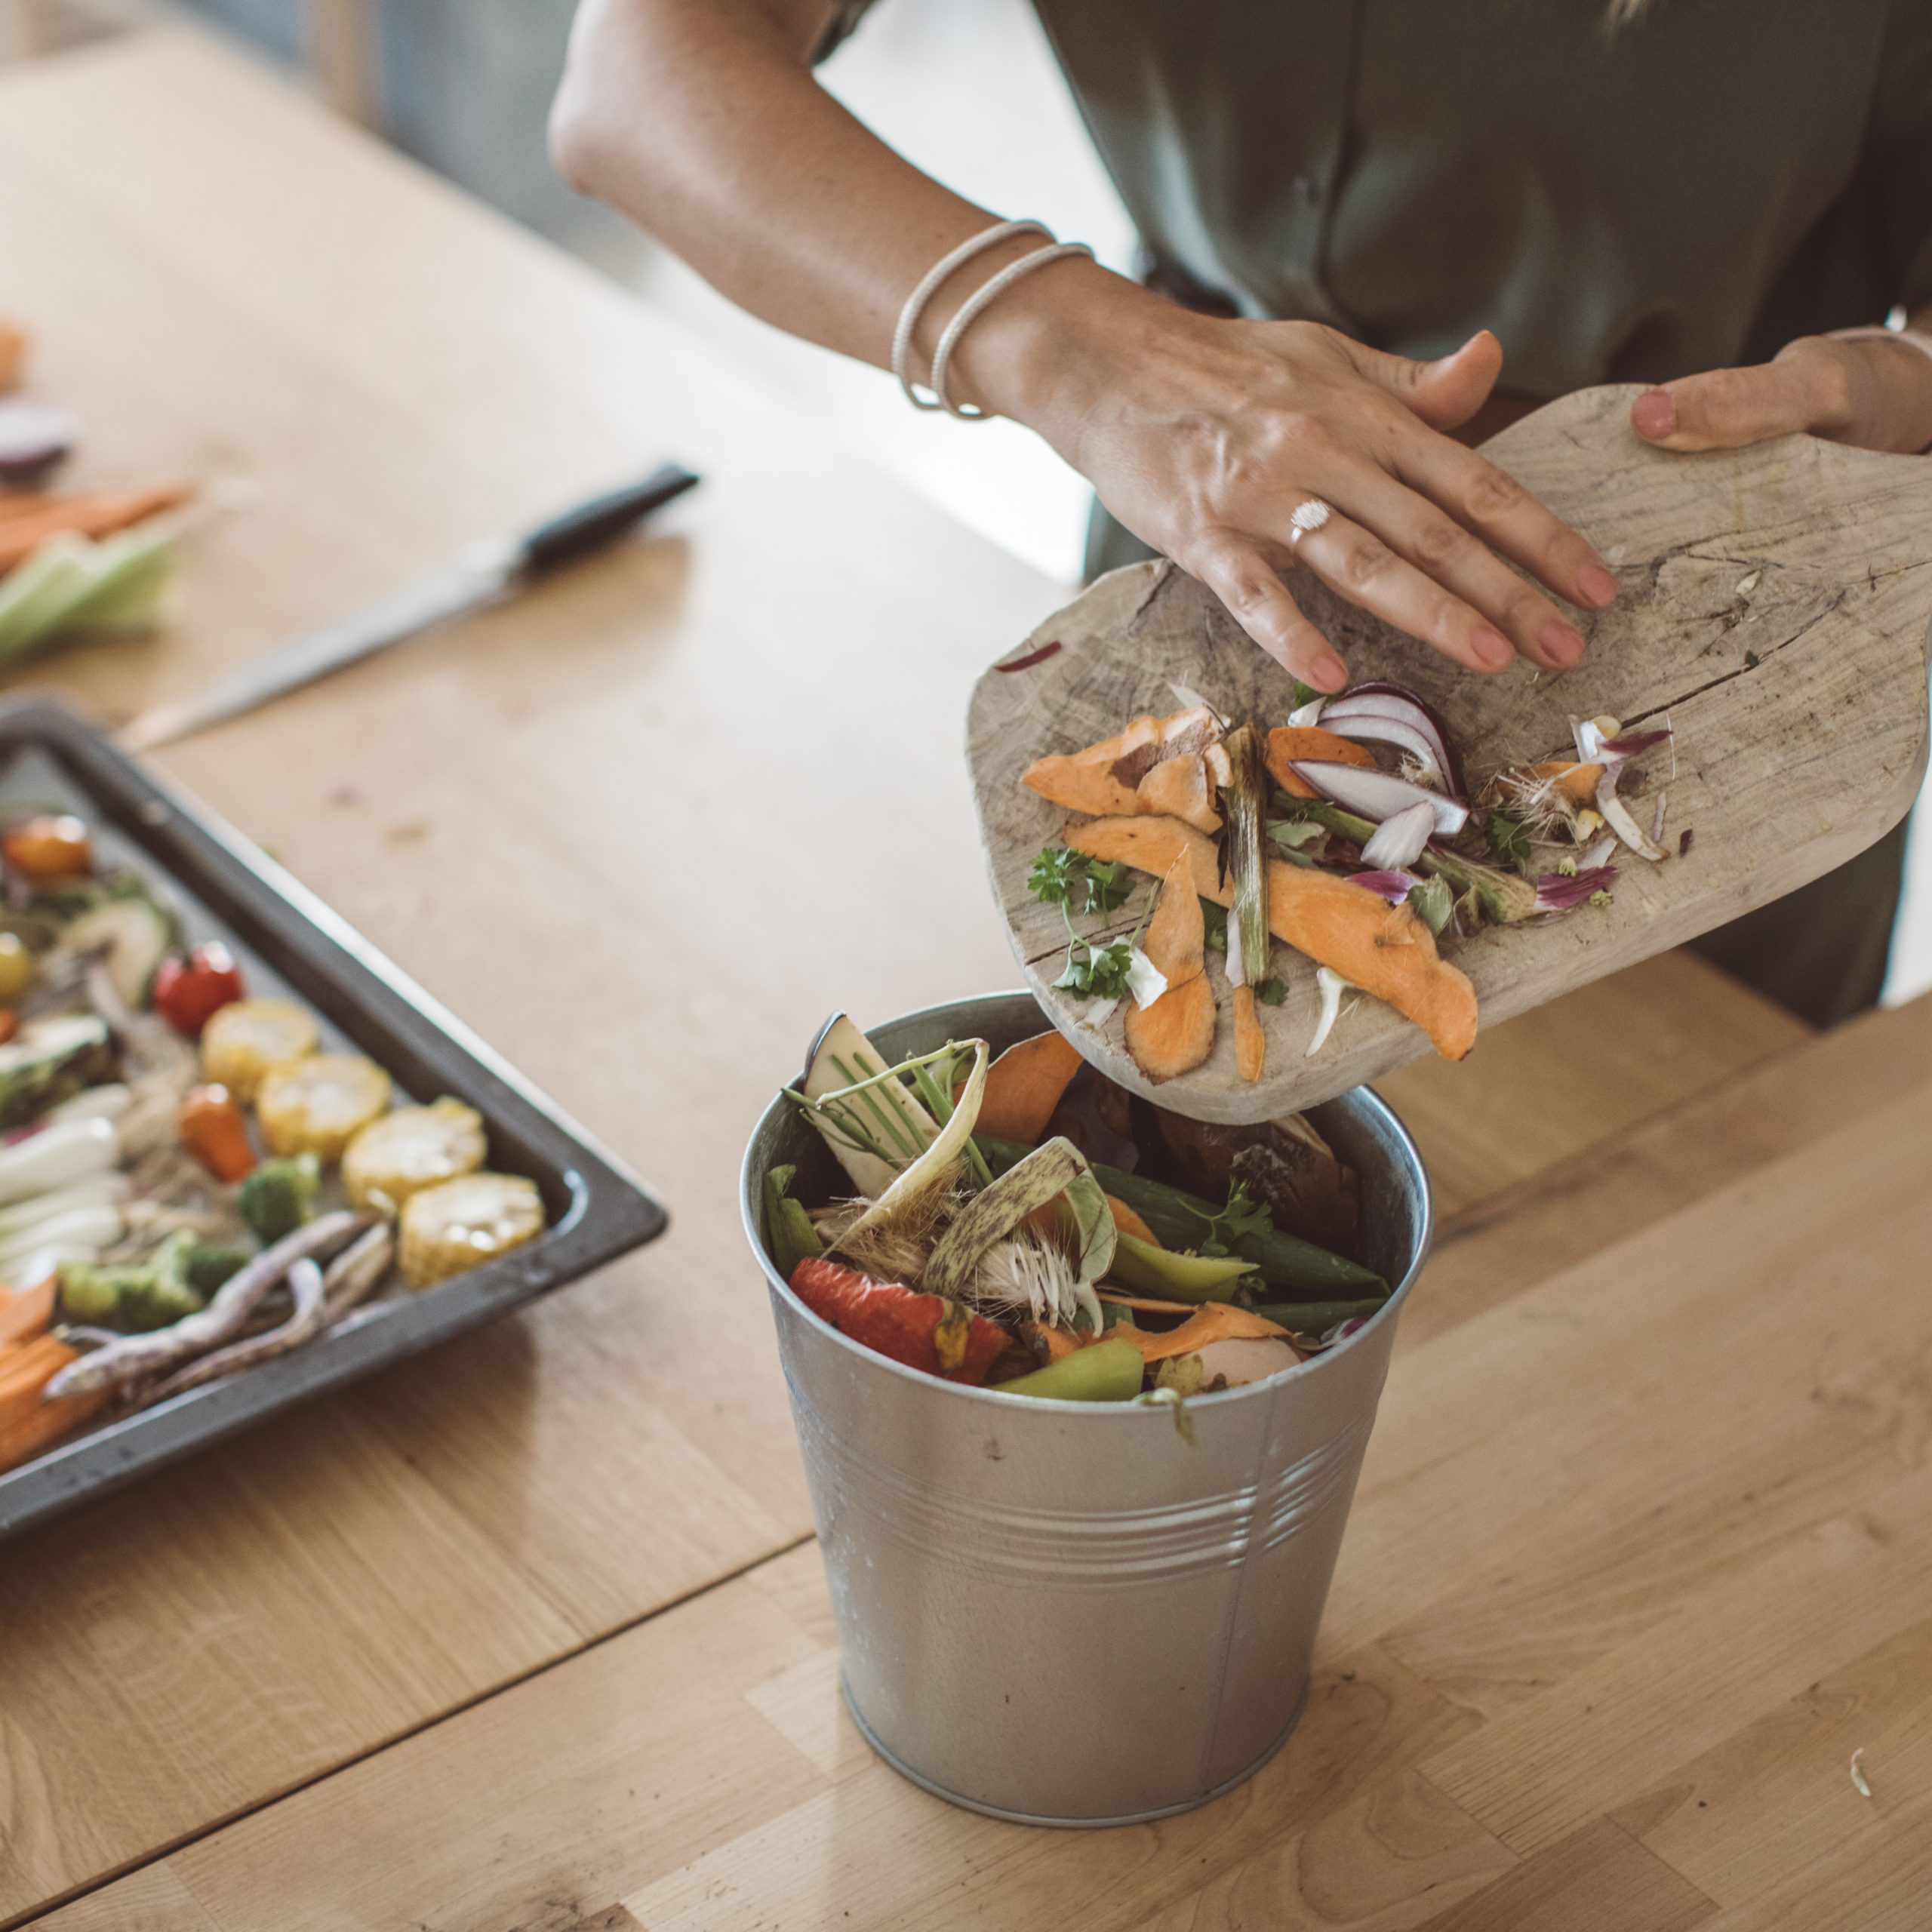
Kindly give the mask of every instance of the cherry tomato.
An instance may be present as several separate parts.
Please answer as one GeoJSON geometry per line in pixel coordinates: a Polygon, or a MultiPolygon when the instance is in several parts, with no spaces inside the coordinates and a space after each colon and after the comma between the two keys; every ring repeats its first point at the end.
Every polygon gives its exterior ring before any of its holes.
{"type": "Polygon", "coordinates": [[[180,1141],[190,1155],[219,1180],[232,1183],[244,1179],[257,1165],[257,1157],[249,1140],[241,1109],[225,1086],[211,1084],[192,1088],[184,1097],[177,1119],[180,1141]]]}
{"type": "Polygon", "coordinates": [[[241,970],[225,946],[214,941],[198,947],[186,958],[171,954],[156,969],[152,992],[153,1006],[167,1023],[187,1038],[198,1038],[208,1020],[218,1008],[244,997],[245,986],[241,970]]]}
{"type": "Polygon", "coordinates": [[[0,931],[0,1002],[16,1001],[29,987],[36,975],[37,965],[31,952],[16,934],[0,931]]]}
{"type": "Polygon", "coordinates": [[[8,870],[29,882],[38,883],[85,876],[91,872],[93,860],[91,841],[86,825],[76,817],[62,815],[36,817],[10,828],[0,839],[0,856],[8,870]]]}

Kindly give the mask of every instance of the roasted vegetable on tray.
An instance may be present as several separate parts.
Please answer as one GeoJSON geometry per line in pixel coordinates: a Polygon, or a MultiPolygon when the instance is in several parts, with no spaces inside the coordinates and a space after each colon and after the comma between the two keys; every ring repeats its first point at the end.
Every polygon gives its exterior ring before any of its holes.
{"type": "Polygon", "coordinates": [[[1438,946],[1482,924],[1507,925],[1609,902],[1619,844],[1651,863],[1665,860],[1666,791],[1632,808],[1643,776],[1619,789],[1644,755],[1671,743],[1669,727],[1627,734],[1615,719],[1573,720],[1574,756],[1552,755],[1489,772],[1472,788],[1443,721],[1416,694],[1397,685],[1377,682],[1307,703],[1273,729],[1226,721],[1192,693],[1180,693],[1189,708],[1165,718],[1139,718],[1112,740],[1033,761],[1023,783],[1053,804],[1078,814],[1032,864],[1029,889],[1062,910],[1068,931],[1067,968],[1054,985],[1077,998],[1083,1024],[1104,1026],[1124,1000],[1124,1043],[1149,1081],[1171,1080],[1202,1064],[1214,1049],[1220,1003],[1204,952],[1219,952],[1241,1079],[1260,1080],[1267,1048],[1258,1008],[1283,998],[1269,944],[1277,939],[1313,966],[1323,997],[1308,1055],[1326,1044],[1350,989],[1383,999],[1422,1029],[1444,1056],[1460,1060],[1473,1045],[1478,1021],[1475,988],[1438,946]]]}
{"type": "MultiPolygon", "coordinates": [[[[772,1168],[761,1188],[764,1238],[774,1264],[805,1306],[856,1343],[932,1377],[1025,1396],[1097,1402],[1180,1399],[1266,1379],[1342,1340],[1387,1300],[1387,1284],[1350,1253],[1361,1241],[1357,1178],[1303,1118],[1241,1129],[1198,1128],[1130,1098],[1050,1032],[1019,1042],[993,1060],[984,1041],[959,1041],[893,1066],[841,1015],[823,1029],[791,1099],[818,1132],[854,1192],[815,1201],[801,1198],[795,1166],[772,1168]]],[[[1148,928],[1158,964],[1178,969],[1148,1012],[1195,983],[1201,914],[1191,884],[1148,928]]]]}
{"type": "Polygon", "coordinates": [[[184,949],[176,913],[153,881],[103,865],[89,827],[64,814],[0,825],[6,897],[0,915],[0,1470],[42,1453],[76,1429],[171,1398],[313,1342],[373,1300],[431,1285],[535,1239],[546,1226],[543,1201],[527,1178],[481,1172],[488,1151],[481,1115],[450,1097],[392,1109],[389,1073],[359,1054],[326,1050],[316,1015],[288,998],[249,996],[242,966],[217,942],[184,949]]]}

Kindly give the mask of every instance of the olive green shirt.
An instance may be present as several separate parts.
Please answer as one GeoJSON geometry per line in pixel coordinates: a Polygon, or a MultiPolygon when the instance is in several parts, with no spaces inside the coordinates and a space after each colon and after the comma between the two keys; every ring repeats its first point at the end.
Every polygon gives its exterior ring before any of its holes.
{"type": "MultiPolygon", "coordinates": [[[[1604,380],[1653,380],[1767,357],[1795,335],[1882,319],[1891,306],[1932,302],[1932,0],[1651,0],[1637,20],[1612,31],[1600,0],[1035,0],[1089,130],[1139,229],[1154,281],[1202,303],[1253,316],[1320,319],[1374,345],[1419,358],[1444,353],[1484,326],[1504,343],[1506,389],[1538,398],[1604,380]]],[[[849,30],[866,5],[854,0],[836,30],[849,30]]]]}

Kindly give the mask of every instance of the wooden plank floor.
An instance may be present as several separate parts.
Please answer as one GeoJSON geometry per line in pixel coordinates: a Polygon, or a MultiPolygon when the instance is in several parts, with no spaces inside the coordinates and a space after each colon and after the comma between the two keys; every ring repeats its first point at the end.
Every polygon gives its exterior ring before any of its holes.
{"type": "Polygon", "coordinates": [[[1430,1932],[1662,1932],[1682,1927],[1921,1932],[1932,1857],[1932,1318],[1921,1258],[1932,1234],[1932,1001],[1803,1044],[1531,1180],[1450,1229],[1398,1349],[1324,1628],[1307,1713],[1287,1749],[1249,1786],[1195,1814],[1091,1835],[1028,1830],[966,1814],[912,1788],[872,1756],[844,1715],[816,1547],[786,1554],[52,1915],[49,1929],[436,1932],[759,1932],[1053,1925],[1121,1932],[1430,1928],[1430,1932]],[[1859,1748],[1873,1795],[1860,1795],[1847,1770],[1859,1748]]]}

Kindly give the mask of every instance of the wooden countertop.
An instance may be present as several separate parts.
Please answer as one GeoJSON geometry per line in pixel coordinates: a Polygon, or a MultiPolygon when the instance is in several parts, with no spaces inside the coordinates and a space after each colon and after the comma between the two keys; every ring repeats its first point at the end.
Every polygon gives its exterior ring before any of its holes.
{"type": "Polygon", "coordinates": [[[816,1020],[836,1004],[869,1019],[1014,979],[980,872],[958,740],[972,676],[1065,594],[866,470],[815,425],[602,282],[192,35],[97,48],[0,81],[0,260],[42,346],[35,380],[84,414],[88,475],[199,469],[237,480],[195,543],[183,612],[165,638],[51,663],[47,678],[114,718],[500,529],[674,454],[708,478],[645,543],[270,710],[170,749],[161,762],[281,860],[660,1187],[675,1217],[662,1243],[533,1309],[0,1549],[0,1921],[144,1932],[986,1926],[1913,1927],[1932,1873],[1924,1151],[1932,1139],[1932,1008],[1884,1015],[1821,1040],[1691,959],[1668,957],[1498,1029],[1466,1068],[1410,1067],[1386,1086],[1423,1138],[1451,1219],[1406,1321],[1297,1737],[1261,1778],[1201,1813],[1112,1834],[1038,1833],[953,1810],[874,1761],[838,1709],[829,1628],[761,1284],[740,1250],[734,1180],[744,1134],[816,1020]]]}

